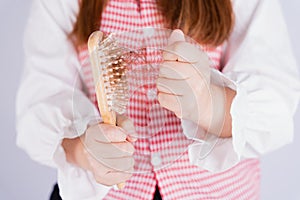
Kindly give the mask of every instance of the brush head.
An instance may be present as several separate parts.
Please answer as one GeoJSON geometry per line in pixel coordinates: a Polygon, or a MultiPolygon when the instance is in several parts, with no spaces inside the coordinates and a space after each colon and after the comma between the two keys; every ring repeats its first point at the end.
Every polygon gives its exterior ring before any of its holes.
{"type": "Polygon", "coordinates": [[[99,106],[101,115],[103,115],[103,112],[115,112],[119,114],[125,113],[129,97],[128,92],[128,87],[126,79],[126,63],[124,60],[124,50],[119,46],[117,41],[112,34],[105,36],[101,31],[95,31],[90,37],[88,42],[89,52],[90,54],[94,77],[94,81],[96,88],[96,92],[99,106]]]}
{"type": "Polygon", "coordinates": [[[109,35],[100,43],[99,48],[99,60],[101,60],[101,64],[103,68],[103,73],[105,88],[105,92],[107,96],[108,105],[110,109],[118,113],[119,114],[123,114],[126,110],[128,99],[128,87],[126,79],[126,68],[127,64],[124,60],[123,49],[119,47],[117,42],[114,38],[113,35],[109,35]]]}

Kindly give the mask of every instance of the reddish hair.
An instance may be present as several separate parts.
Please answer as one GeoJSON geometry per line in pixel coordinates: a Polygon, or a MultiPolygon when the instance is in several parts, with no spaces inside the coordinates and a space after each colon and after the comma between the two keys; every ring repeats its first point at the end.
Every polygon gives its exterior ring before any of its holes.
{"type": "MultiPolygon", "coordinates": [[[[221,44],[226,40],[227,40],[232,30],[234,22],[233,11],[231,3],[231,0],[172,0],[172,4],[169,0],[157,0],[157,4],[160,11],[163,15],[165,20],[166,28],[173,29],[178,28],[184,31],[183,32],[204,45],[213,46],[217,46],[221,44]]],[[[101,25],[101,15],[109,0],[81,0],[80,10],[72,33],[70,34],[75,37],[76,45],[81,45],[87,42],[89,35],[94,31],[98,30],[101,25]]]]}

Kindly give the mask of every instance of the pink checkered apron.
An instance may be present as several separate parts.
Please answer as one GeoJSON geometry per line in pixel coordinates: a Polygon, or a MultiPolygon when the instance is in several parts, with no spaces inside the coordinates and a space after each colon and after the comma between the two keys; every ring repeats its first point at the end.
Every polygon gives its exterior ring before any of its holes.
{"type": "MultiPolygon", "coordinates": [[[[155,78],[161,58],[158,50],[149,48],[151,49],[140,49],[135,55],[136,59],[132,59],[131,70],[128,74],[128,80],[130,87],[130,99],[127,114],[133,121],[139,136],[138,141],[134,143],[135,149],[135,172],[131,179],[127,181],[124,190],[111,189],[104,199],[152,199],[155,191],[155,186],[158,185],[160,193],[163,199],[259,199],[259,186],[260,178],[259,161],[255,159],[244,160],[229,170],[219,173],[212,173],[190,164],[188,156],[187,148],[193,141],[187,139],[183,133],[180,120],[171,112],[159,106],[155,93],[156,93],[155,78]],[[154,63],[150,68],[144,63],[154,63]]],[[[155,0],[140,0],[139,3],[135,0],[110,0],[102,16],[101,27],[101,31],[108,33],[133,30],[140,28],[151,27],[164,28],[163,19],[156,6],[155,0]]],[[[91,68],[86,47],[81,47],[78,55],[82,65],[82,71],[84,75],[84,81],[87,86],[90,100],[96,104],[95,93],[91,68]]],[[[139,48],[139,45],[151,46],[153,41],[159,41],[164,35],[159,33],[148,40],[142,42],[138,40],[139,36],[138,32],[124,37],[129,40],[130,48],[139,48]]],[[[203,47],[212,61],[215,68],[220,69],[221,46],[215,49],[207,49],[203,47]]]]}

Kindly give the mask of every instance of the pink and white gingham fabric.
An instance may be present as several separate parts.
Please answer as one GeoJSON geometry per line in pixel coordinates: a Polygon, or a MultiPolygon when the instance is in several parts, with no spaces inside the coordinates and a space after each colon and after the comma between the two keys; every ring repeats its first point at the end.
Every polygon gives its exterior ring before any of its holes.
{"type": "MultiPolygon", "coordinates": [[[[134,155],[135,157],[135,173],[131,179],[127,181],[124,190],[111,189],[104,199],[152,199],[157,184],[163,199],[259,199],[259,184],[260,176],[259,161],[255,159],[244,160],[234,167],[226,171],[219,173],[212,173],[190,164],[187,150],[187,147],[194,142],[186,138],[182,131],[181,122],[173,113],[162,108],[157,101],[155,80],[158,70],[158,64],[161,60],[160,50],[151,48],[140,49],[140,46],[154,47],[163,46],[166,39],[163,33],[162,34],[156,33],[147,41],[143,38],[139,38],[138,30],[135,34],[128,34],[123,36],[132,49],[138,49],[138,59],[131,61],[128,76],[130,95],[130,99],[127,114],[134,122],[139,137],[138,141],[134,143],[136,151],[134,155]],[[152,63],[150,69],[148,63],[152,63]]],[[[108,33],[136,30],[140,28],[153,27],[164,28],[163,18],[157,9],[156,0],[140,0],[139,3],[135,0],[110,0],[102,16],[101,27],[101,31],[108,33]]],[[[89,95],[90,100],[96,104],[95,93],[91,68],[86,47],[81,47],[79,53],[79,58],[81,62],[84,79],[89,95]]],[[[203,47],[209,56],[215,68],[220,69],[221,46],[215,49],[208,49],[203,47]]]]}

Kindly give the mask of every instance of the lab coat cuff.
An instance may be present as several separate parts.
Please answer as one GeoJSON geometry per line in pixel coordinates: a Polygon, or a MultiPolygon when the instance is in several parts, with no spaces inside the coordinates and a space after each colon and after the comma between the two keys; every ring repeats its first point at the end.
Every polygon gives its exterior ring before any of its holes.
{"type": "Polygon", "coordinates": [[[220,138],[216,136],[211,134],[207,134],[200,126],[193,122],[188,120],[181,120],[183,132],[188,139],[194,140],[193,144],[190,145],[188,150],[189,158],[191,163],[209,171],[217,172],[226,170],[232,167],[240,162],[243,158],[242,153],[245,146],[246,142],[245,136],[243,134],[247,117],[248,109],[248,104],[247,95],[244,89],[237,84],[225,75],[217,70],[213,69],[211,71],[211,81],[213,84],[225,87],[228,87],[236,91],[236,95],[233,100],[230,111],[232,118],[232,138],[220,138]]]}

